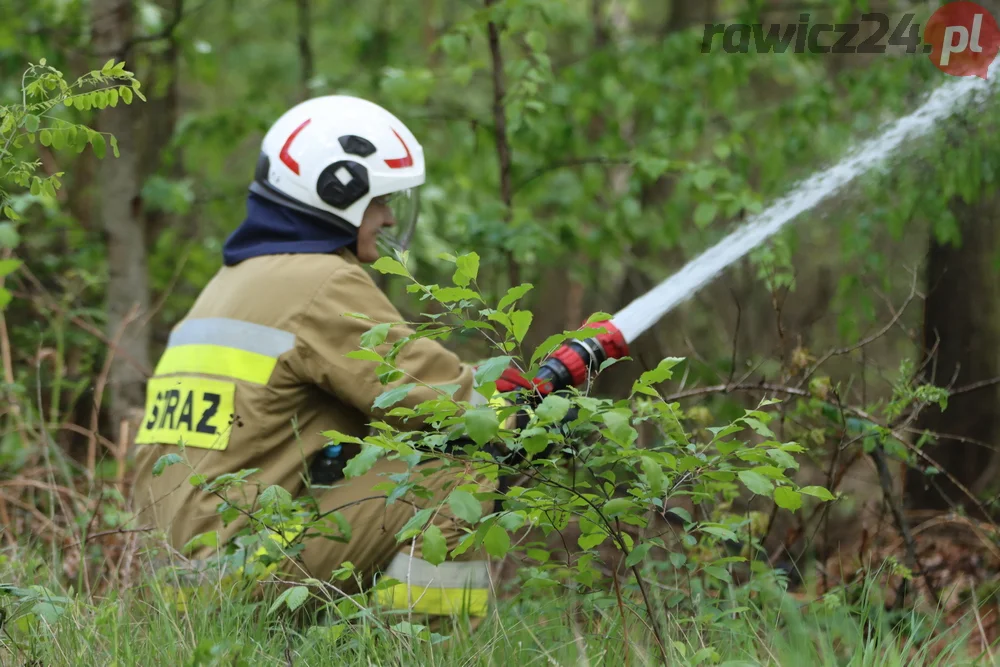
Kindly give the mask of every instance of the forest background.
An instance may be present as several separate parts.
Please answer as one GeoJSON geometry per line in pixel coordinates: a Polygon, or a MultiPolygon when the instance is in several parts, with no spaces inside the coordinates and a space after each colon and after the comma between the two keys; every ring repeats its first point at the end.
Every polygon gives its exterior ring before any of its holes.
{"type": "MultiPolygon", "coordinates": [[[[326,93],[353,94],[380,102],[405,120],[424,145],[429,174],[408,268],[423,284],[450,284],[454,268],[440,254],[478,253],[480,294],[493,304],[519,283],[533,284],[520,303],[532,316],[522,347],[533,351],[551,335],[576,328],[594,312],[616,312],[805,177],[909,109],[948,77],[901,41],[880,54],[732,53],[701,49],[705,23],[734,23],[857,22],[871,35],[868,11],[925,22],[937,3],[614,0],[245,0],[12,0],[0,6],[0,102],[14,115],[32,65],[56,68],[68,80],[122,60],[136,78],[105,70],[142,99],[81,96],[39,123],[23,117],[0,134],[22,137],[4,157],[30,166],[23,179],[8,171],[0,231],[2,403],[0,419],[0,523],[12,598],[40,605],[28,582],[63,600],[87,593],[74,623],[97,623],[105,596],[131,582],[121,563],[139,550],[142,536],[129,530],[130,418],[145,402],[144,387],[170,331],[221,264],[221,245],[240,221],[264,130],[294,102],[326,93]],[[66,123],[94,128],[73,145],[44,128],[66,123]]],[[[629,400],[637,378],[669,356],[686,359],[658,389],[691,433],[739,419],[768,399],[774,440],[802,444],[793,473],[798,487],[826,487],[837,499],[824,504],[776,503],[769,493],[743,493],[724,504],[757,530],[758,560],[787,574],[801,605],[877,581],[878,609],[940,616],[948,629],[971,623],[960,644],[989,659],[999,631],[993,583],[1000,569],[994,520],[1000,505],[1000,196],[996,188],[1000,151],[994,104],[956,113],[931,134],[740,261],[633,345],[632,360],[602,372],[591,395],[629,400]]],[[[182,660],[207,663],[255,650],[285,661],[291,646],[264,618],[257,629],[277,645],[254,649],[190,633],[180,645],[182,660]]],[[[638,637],[651,627],[618,627],[640,655],[724,661],[717,644],[681,629],[674,646],[654,632],[643,655],[638,637]]],[[[374,274],[408,319],[420,322],[449,310],[414,296],[400,276],[374,274]]],[[[449,337],[447,344],[470,361],[496,355],[472,330],[449,337]]],[[[2,642],[14,660],[53,649],[8,635],[2,642]]],[[[892,615],[890,638],[906,651],[926,650],[892,615]]],[[[566,641],[531,639],[540,651],[586,651],[571,633],[566,641]]],[[[679,496],[672,506],[689,519],[698,504],[679,496]]],[[[746,584],[728,563],[722,590],[746,584]]],[[[832,655],[850,654],[850,645],[830,641],[832,655]]]]}

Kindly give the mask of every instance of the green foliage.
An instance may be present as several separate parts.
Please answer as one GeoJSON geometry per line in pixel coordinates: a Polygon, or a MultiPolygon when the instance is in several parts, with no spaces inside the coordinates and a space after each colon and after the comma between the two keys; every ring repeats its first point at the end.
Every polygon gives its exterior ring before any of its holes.
{"type": "MultiPolygon", "coordinates": [[[[425,503],[395,534],[399,543],[420,539],[422,557],[436,565],[476,548],[497,559],[516,555],[521,562],[518,595],[527,599],[542,595],[555,583],[574,593],[612,601],[614,594],[601,575],[600,564],[610,551],[620,552],[632,573],[631,587],[642,585],[646,577],[675,581],[684,594],[670,602],[672,607],[693,607],[695,591],[689,581],[698,579],[698,589],[724,590],[733,581],[732,568],[755,556],[761,529],[731,508],[740,495],[763,496],[792,512],[835,498],[827,489],[811,486],[800,488],[791,477],[805,448],[796,442],[778,440],[769,425],[778,401],[766,401],[729,423],[703,430],[704,438],[688,431],[680,404],[663,400],[658,390],[684,360],[670,357],[635,381],[628,399],[597,398],[575,390],[520,404],[508,400],[477,407],[446,393],[412,407],[391,409],[387,414],[402,420],[401,427],[379,421],[371,435],[361,439],[334,432],[326,433],[332,442],[362,444],[362,450],[347,463],[348,479],[368,472],[379,456],[406,462],[409,473],[391,475],[376,487],[391,501],[420,498],[425,503]],[[571,523],[580,527],[579,552],[569,568],[538,543],[520,543],[517,532],[527,526],[543,535],[565,531],[571,523]],[[430,458],[453,478],[455,486],[443,496],[424,486],[416,466],[430,458]],[[650,522],[680,500],[691,503],[700,519],[675,506],[670,512],[681,521],[674,540],[668,543],[650,522]],[[445,513],[458,518],[465,535],[451,551],[435,518],[445,513]],[[502,495],[483,494],[478,488],[496,486],[501,478],[528,481],[514,484],[502,495]],[[489,497],[501,501],[492,511],[485,511],[481,502],[489,497]],[[730,543],[743,544],[741,556],[726,552],[730,543]],[[439,458],[442,441],[454,444],[446,457],[439,458]],[[652,440],[639,438],[640,428],[656,433],[652,440]],[[523,422],[515,427],[511,417],[523,410],[523,422]]],[[[224,561],[262,546],[268,553],[262,564],[298,553],[307,540],[335,533],[319,526],[337,521],[315,512],[308,496],[294,500],[281,487],[269,486],[252,503],[240,502],[238,490],[254,478],[246,472],[211,480],[206,486],[224,500],[218,507],[225,517],[247,519],[236,539],[220,551],[224,561]],[[286,545],[276,549],[271,534],[285,536],[286,545]]],[[[390,327],[364,337],[359,352],[378,361],[381,380],[390,388],[377,399],[373,408],[384,409],[403,399],[420,381],[399,384],[393,358],[407,343],[428,335],[443,336],[469,330],[487,339],[505,354],[517,340],[517,307],[509,298],[505,310],[489,306],[485,297],[477,292],[474,298],[453,302],[438,300],[454,324],[439,316],[425,323],[410,323],[415,333],[385,349],[390,327]]],[[[531,366],[515,356],[500,354],[503,363],[484,363],[478,373],[480,388],[491,383],[508,363],[531,366]]],[[[458,256],[455,280],[475,289],[475,259],[458,256]]],[[[287,591],[269,609],[297,608],[306,595],[287,591]]],[[[379,270],[398,275],[405,271],[403,262],[380,261],[379,270]]],[[[433,300],[439,287],[413,283],[413,288],[433,300]]]]}
{"type": "MultiPolygon", "coordinates": [[[[36,143],[57,152],[74,151],[81,154],[89,145],[97,159],[104,159],[109,143],[115,158],[120,154],[114,135],[99,132],[73,121],[68,109],[84,112],[131,103],[134,95],[145,101],[139,82],[125,67],[125,63],[109,59],[101,69],[88,72],[74,81],[67,81],[61,71],[50,65],[43,57],[38,64],[30,64],[21,77],[19,101],[0,105],[0,220],[7,219],[0,246],[14,250],[18,241],[15,225],[22,220],[17,201],[24,193],[14,193],[11,188],[19,188],[46,207],[57,206],[57,190],[62,187],[63,172],[38,175],[42,160],[28,157],[36,143]]],[[[4,265],[0,265],[0,280],[16,268],[15,260],[3,260],[4,265]]],[[[0,310],[11,300],[10,292],[0,284],[0,310]]]]}
{"type": "MultiPolygon", "coordinates": [[[[289,663],[353,665],[394,664],[478,665],[529,664],[543,655],[550,664],[657,663],[658,649],[642,620],[631,614],[618,618],[615,605],[555,588],[533,600],[501,603],[473,634],[447,626],[432,630],[416,622],[394,619],[384,623],[348,603],[314,610],[308,603],[313,595],[304,585],[269,591],[259,602],[222,591],[216,582],[213,601],[189,606],[183,613],[173,606],[163,583],[144,579],[126,591],[87,599],[48,580],[61,564],[45,562],[35,551],[0,557],[0,580],[32,580],[22,586],[0,584],[4,629],[0,652],[11,664],[104,665],[112,663],[238,666],[289,663]],[[565,607],[575,610],[575,624],[565,623],[565,607]]],[[[722,601],[703,596],[691,613],[670,615],[665,638],[668,664],[868,664],[913,666],[969,663],[969,637],[978,637],[975,618],[947,621],[940,615],[891,612],[881,607],[876,583],[899,566],[890,560],[864,584],[838,589],[807,603],[786,594],[781,581],[763,576],[748,589],[733,588],[722,601]]],[[[660,588],[651,593],[660,607],[665,602],[660,588]]]]}

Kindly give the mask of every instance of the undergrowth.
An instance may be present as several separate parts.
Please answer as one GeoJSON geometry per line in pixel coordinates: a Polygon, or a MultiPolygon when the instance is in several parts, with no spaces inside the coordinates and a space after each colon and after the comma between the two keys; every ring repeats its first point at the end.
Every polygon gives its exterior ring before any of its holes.
{"type": "MultiPolygon", "coordinates": [[[[0,557],[0,580],[5,581],[1,598],[3,630],[0,634],[0,664],[5,665],[372,665],[586,665],[659,664],[664,660],[642,618],[632,613],[624,618],[601,596],[578,596],[565,590],[499,603],[488,618],[470,633],[466,628],[424,628],[418,621],[373,609],[342,614],[305,605],[295,612],[273,602],[277,595],[273,589],[256,598],[220,593],[181,612],[154,577],[144,578],[141,584],[90,599],[61,584],[61,564],[29,546],[5,549],[0,557]]],[[[888,613],[871,596],[868,584],[807,601],[786,591],[779,576],[761,576],[744,586],[727,588],[718,598],[701,600],[693,612],[664,615],[667,660],[680,665],[939,665],[990,664],[990,655],[969,655],[968,640],[976,625],[971,617],[952,627],[915,611],[888,613]]]]}

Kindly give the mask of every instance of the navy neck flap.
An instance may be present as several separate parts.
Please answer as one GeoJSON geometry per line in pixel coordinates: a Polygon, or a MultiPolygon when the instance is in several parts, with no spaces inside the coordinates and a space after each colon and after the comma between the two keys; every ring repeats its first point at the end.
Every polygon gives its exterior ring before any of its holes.
{"type": "Polygon", "coordinates": [[[281,254],[328,254],[343,248],[355,249],[356,236],[331,223],[273,202],[251,192],[248,196],[246,205],[247,215],[244,221],[228,238],[223,247],[223,258],[226,266],[233,266],[253,257],[281,254]]]}

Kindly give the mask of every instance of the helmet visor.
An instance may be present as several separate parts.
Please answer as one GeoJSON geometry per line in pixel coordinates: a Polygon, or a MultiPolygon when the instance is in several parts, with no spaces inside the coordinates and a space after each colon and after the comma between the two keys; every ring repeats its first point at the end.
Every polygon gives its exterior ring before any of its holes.
{"type": "Polygon", "coordinates": [[[377,202],[389,206],[394,220],[394,225],[390,227],[384,227],[380,230],[376,241],[381,251],[386,252],[391,255],[393,251],[402,251],[407,249],[412,238],[416,225],[419,212],[419,187],[413,187],[384,195],[374,198],[377,202]]]}

